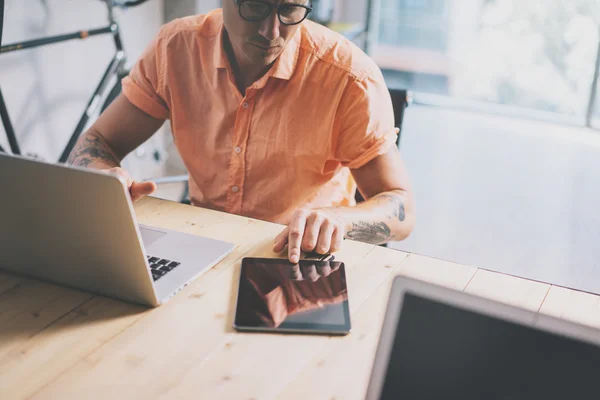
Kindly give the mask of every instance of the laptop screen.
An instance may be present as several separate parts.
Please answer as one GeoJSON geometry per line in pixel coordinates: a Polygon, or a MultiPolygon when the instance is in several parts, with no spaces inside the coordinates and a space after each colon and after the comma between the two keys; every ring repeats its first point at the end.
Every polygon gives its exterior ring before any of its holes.
{"type": "Polygon", "coordinates": [[[382,392],[382,399],[500,399],[505,400],[528,399],[539,399],[600,398],[600,348],[581,342],[419,297],[406,293],[403,303],[382,392]]]}

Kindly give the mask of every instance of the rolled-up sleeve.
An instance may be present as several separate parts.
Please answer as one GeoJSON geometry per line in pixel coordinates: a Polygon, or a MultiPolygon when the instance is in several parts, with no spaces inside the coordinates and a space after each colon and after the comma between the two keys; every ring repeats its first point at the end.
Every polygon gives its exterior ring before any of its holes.
{"type": "Polygon", "coordinates": [[[170,114],[168,104],[165,98],[165,92],[164,88],[166,56],[165,52],[164,27],[154,40],[146,49],[140,58],[133,67],[129,75],[123,79],[122,83],[123,89],[123,93],[132,104],[151,116],[158,119],[168,119],[170,114]]]}
{"type": "Polygon", "coordinates": [[[360,80],[351,77],[340,101],[335,124],[337,133],[334,145],[334,157],[344,166],[353,169],[360,168],[380,155],[385,153],[396,144],[398,130],[394,125],[394,114],[390,94],[380,73],[360,80]]]}

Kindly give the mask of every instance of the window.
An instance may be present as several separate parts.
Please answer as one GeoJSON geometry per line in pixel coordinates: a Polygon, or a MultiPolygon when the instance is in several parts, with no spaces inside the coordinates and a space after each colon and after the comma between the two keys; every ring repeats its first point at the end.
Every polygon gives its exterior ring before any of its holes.
{"type": "MultiPolygon", "coordinates": [[[[600,40],[600,8],[597,0],[381,0],[377,40],[370,53],[393,84],[403,85],[418,93],[445,95],[456,101],[471,101],[505,105],[527,110],[558,114],[580,121],[586,120],[600,40]]],[[[600,118],[600,100],[596,103],[595,114],[600,118]]]]}
{"type": "Polygon", "coordinates": [[[449,3],[445,0],[382,0],[381,25],[379,36],[380,43],[395,46],[403,46],[443,51],[447,50],[448,20],[449,3]]]}
{"type": "Polygon", "coordinates": [[[596,95],[594,100],[592,104],[590,104],[590,110],[591,108],[589,125],[595,128],[600,129],[600,45],[599,43],[598,55],[596,67],[596,73],[597,75],[595,85],[596,95]]]}

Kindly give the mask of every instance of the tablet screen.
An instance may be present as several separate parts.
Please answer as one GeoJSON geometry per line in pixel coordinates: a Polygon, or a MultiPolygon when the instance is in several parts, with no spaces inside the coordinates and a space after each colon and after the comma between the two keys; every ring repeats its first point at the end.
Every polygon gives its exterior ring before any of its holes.
{"type": "Polygon", "coordinates": [[[344,263],[335,261],[323,261],[301,260],[299,264],[293,264],[286,260],[272,259],[244,258],[242,265],[234,327],[239,330],[294,332],[299,333],[344,334],[350,332],[350,321],[348,295],[344,263]]]}

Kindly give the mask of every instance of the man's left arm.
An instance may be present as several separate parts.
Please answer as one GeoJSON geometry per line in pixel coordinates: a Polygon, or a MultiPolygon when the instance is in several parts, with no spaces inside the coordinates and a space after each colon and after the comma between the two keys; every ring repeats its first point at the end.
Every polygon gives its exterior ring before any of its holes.
{"type": "Polygon", "coordinates": [[[301,251],[323,254],[340,250],[343,237],[372,244],[381,244],[396,240],[402,240],[409,236],[415,224],[415,208],[413,195],[407,171],[395,146],[358,169],[351,170],[363,197],[368,200],[353,207],[342,207],[315,209],[316,210],[300,209],[295,213],[291,223],[275,240],[274,251],[281,252],[288,243],[288,255],[291,262],[299,262],[301,251]]]}
{"type": "Polygon", "coordinates": [[[415,222],[415,207],[414,198],[408,175],[397,148],[393,147],[387,152],[377,157],[362,167],[352,171],[361,193],[366,200],[353,208],[340,208],[331,212],[338,214],[345,224],[345,236],[350,239],[372,244],[383,244],[393,240],[398,241],[406,239],[413,230],[415,222]]]}
{"type": "Polygon", "coordinates": [[[332,133],[331,150],[331,159],[339,161],[341,165],[350,169],[361,193],[366,201],[354,207],[327,208],[314,210],[300,209],[294,214],[291,224],[275,239],[274,252],[282,251],[287,243],[290,262],[297,262],[302,251],[323,254],[339,250],[344,237],[372,244],[382,244],[394,240],[404,240],[413,229],[415,218],[415,206],[408,176],[395,144],[397,131],[395,126],[393,105],[382,74],[373,63],[370,72],[359,78],[349,76],[340,99],[332,133]]]}

